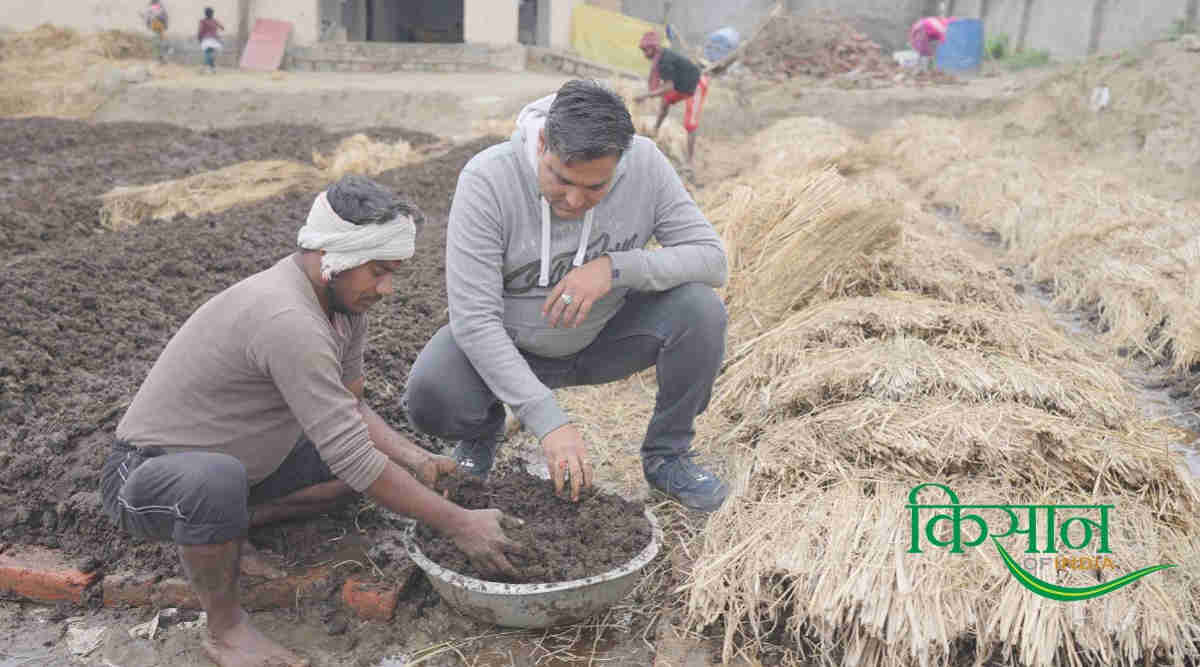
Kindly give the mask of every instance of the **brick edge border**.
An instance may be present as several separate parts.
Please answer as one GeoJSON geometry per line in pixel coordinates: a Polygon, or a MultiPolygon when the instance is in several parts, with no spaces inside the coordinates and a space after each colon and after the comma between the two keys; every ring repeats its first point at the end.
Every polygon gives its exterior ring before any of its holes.
{"type": "MultiPolygon", "coordinates": [[[[46,604],[70,603],[85,604],[99,591],[102,606],[110,608],[155,607],[176,607],[198,609],[199,603],[186,580],[179,578],[162,579],[130,572],[101,573],[97,571],[85,572],[73,566],[60,553],[42,547],[8,545],[0,551],[0,597],[46,604]]],[[[308,593],[330,585],[334,576],[333,567],[321,566],[292,572],[280,579],[243,578],[241,586],[243,606],[252,611],[285,608],[294,605],[308,593]]],[[[344,581],[339,598],[343,607],[361,619],[380,622],[390,621],[403,591],[414,580],[411,576],[401,576],[397,582],[383,582],[352,576],[344,581]]]]}

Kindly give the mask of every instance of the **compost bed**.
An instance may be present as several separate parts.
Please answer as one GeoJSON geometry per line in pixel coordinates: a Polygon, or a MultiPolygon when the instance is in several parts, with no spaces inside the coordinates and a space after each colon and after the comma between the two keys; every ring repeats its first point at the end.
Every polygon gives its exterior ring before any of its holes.
{"type": "MultiPolygon", "coordinates": [[[[174,179],[250,160],[282,159],[311,164],[313,150],[328,154],[348,133],[329,133],[315,126],[276,124],[199,132],[165,123],[103,123],[45,118],[0,119],[0,218],[0,247],[5,249],[6,258],[34,251],[79,235],[89,235],[98,231],[98,196],[117,186],[143,185],[174,179]]],[[[369,128],[361,131],[379,141],[405,140],[417,147],[437,140],[433,135],[395,128],[369,128]]]]}
{"type": "Polygon", "coordinates": [[[505,529],[506,536],[530,550],[527,555],[510,554],[509,559],[520,575],[510,579],[479,571],[452,542],[421,524],[416,533],[422,551],[429,559],[450,570],[480,579],[513,583],[546,583],[580,579],[605,573],[630,561],[650,543],[652,529],[644,515],[642,506],[593,488],[582,491],[577,502],[555,495],[553,484],[516,468],[495,473],[485,483],[472,478],[450,486],[450,498],[467,509],[496,508],[524,521],[522,527],[505,529]]]}
{"type": "MultiPolygon", "coordinates": [[[[0,121],[0,132],[14,141],[0,150],[0,177],[6,185],[0,200],[0,222],[19,221],[45,197],[40,220],[50,230],[88,229],[89,235],[70,233],[42,242],[37,253],[18,257],[10,239],[0,286],[4,299],[0,313],[0,542],[39,544],[91,562],[87,566],[180,574],[173,546],[140,542],[122,534],[102,512],[97,489],[99,471],[110,450],[112,434],[126,406],[170,336],[201,303],[235,282],[267,267],[295,249],[295,237],[316,192],[289,194],[200,218],[150,222],[124,232],[92,235],[100,204],[95,196],[116,182],[150,182],[188,174],[179,152],[148,148],[147,134],[185,142],[204,136],[168,126],[99,125],[33,119],[0,121]],[[54,187],[55,180],[76,179],[74,168],[95,176],[98,169],[80,164],[107,155],[102,187],[80,182],[65,188],[54,187]],[[64,151],[77,157],[57,161],[43,157],[64,151]]],[[[397,292],[370,311],[370,340],[366,352],[367,399],[387,421],[423,446],[440,451],[442,444],[410,432],[397,397],[419,349],[445,320],[443,280],[445,220],[460,168],[477,152],[498,140],[491,138],[460,146],[440,158],[382,173],[374,178],[418,203],[430,219],[418,241],[418,253],[397,274],[397,292]]],[[[228,162],[269,156],[296,157],[292,152],[329,149],[341,137],[290,125],[217,133],[233,145],[221,154],[228,162]]],[[[312,564],[316,557],[304,552],[328,540],[298,529],[285,532],[306,537],[289,543],[268,532],[263,539],[290,563],[312,564]]],[[[315,527],[335,536],[354,529],[355,506],[315,527]]],[[[394,129],[372,137],[420,139],[429,136],[394,129]]],[[[195,157],[193,170],[220,166],[215,159],[195,157]]]]}

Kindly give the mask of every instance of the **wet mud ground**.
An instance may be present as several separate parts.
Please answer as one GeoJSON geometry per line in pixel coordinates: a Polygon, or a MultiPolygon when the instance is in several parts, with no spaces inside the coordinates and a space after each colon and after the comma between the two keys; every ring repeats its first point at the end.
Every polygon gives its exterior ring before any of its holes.
{"type": "MultiPolygon", "coordinates": [[[[4,121],[2,130],[18,137],[19,149],[6,144],[0,175],[7,197],[0,200],[0,220],[29,240],[39,220],[62,236],[10,248],[0,280],[0,457],[0,542],[38,543],[84,559],[96,559],[105,570],[134,565],[166,575],[179,573],[172,549],[136,542],[118,533],[101,511],[95,485],[117,422],[165,343],[188,316],[210,296],[294,250],[295,236],[315,193],[294,193],[213,215],[152,222],[120,234],[97,231],[99,194],[113,184],[146,182],[268,155],[296,158],[318,146],[333,145],[340,137],[301,127],[281,126],[224,133],[221,139],[205,138],[169,126],[99,125],[37,119],[4,121]],[[148,150],[153,134],[178,150],[148,150]],[[107,154],[107,166],[79,166],[107,154]],[[195,141],[217,147],[195,151],[195,141]]],[[[437,159],[383,173],[375,179],[418,202],[430,219],[420,238],[418,253],[398,274],[398,292],[371,311],[367,398],[391,424],[407,429],[396,395],[422,345],[446,319],[443,280],[445,218],[460,167],[493,139],[462,145],[437,159]]],[[[431,142],[431,136],[395,129],[383,135],[431,142]]],[[[441,445],[409,433],[427,448],[441,445]]],[[[297,554],[282,554],[291,562],[303,559],[297,554]]]]}
{"type": "MultiPolygon", "coordinates": [[[[309,162],[313,150],[327,152],[349,133],[329,133],[313,127],[280,124],[201,133],[163,124],[102,124],[48,119],[0,119],[0,247],[6,251],[0,267],[0,544],[36,544],[58,549],[79,566],[104,572],[133,571],[165,577],[183,576],[173,546],[139,541],[121,534],[103,513],[97,491],[98,476],[119,418],[170,336],[200,304],[229,285],[267,267],[295,249],[295,235],[316,193],[296,192],[211,215],[152,222],[115,234],[98,228],[99,196],[115,186],[148,184],[254,159],[281,158],[309,162]]],[[[322,518],[276,524],[253,531],[249,539],[282,567],[338,563],[327,589],[311,591],[292,608],[253,613],[257,626],[322,665],[401,665],[424,655],[426,665],[462,664],[460,654],[481,665],[570,665],[584,654],[615,664],[649,664],[653,659],[653,629],[635,612],[564,631],[510,633],[462,616],[442,602],[422,578],[414,578],[388,625],[348,617],[340,606],[340,583],[349,575],[391,578],[408,572],[404,556],[388,551],[395,524],[365,500],[322,518]],[[641,618],[635,634],[630,619],[641,618]]],[[[414,258],[397,273],[397,292],[370,311],[370,339],[366,352],[366,398],[387,421],[427,449],[444,452],[446,445],[410,431],[399,404],[399,394],[418,351],[447,318],[443,279],[445,222],[459,170],[476,152],[503,139],[491,137],[460,144],[439,157],[379,174],[374,179],[417,202],[428,217],[414,258]]],[[[97,593],[83,605],[48,606],[6,602],[0,592],[0,665],[209,665],[199,646],[204,630],[171,627],[154,641],[130,639],[128,627],[153,617],[155,609],[99,610],[97,593]],[[86,657],[71,656],[67,640],[78,629],[106,627],[100,647],[86,657]]],[[[363,130],[374,139],[434,143],[433,135],[393,128],[363,130]]]]}
{"type": "MultiPolygon", "coordinates": [[[[347,133],[329,133],[313,125],[262,125],[198,132],[165,123],[138,123],[126,122],[102,124],[44,118],[0,119],[0,217],[0,247],[5,249],[5,260],[78,237],[98,233],[96,197],[117,186],[142,185],[179,178],[249,160],[287,159],[310,164],[313,150],[327,154],[347,133]]],[[[418,146],[436,141],[434,135],[395,128],[368,128],[361,131],[378,140],[392,142],[402,139],[418,146]]]]}

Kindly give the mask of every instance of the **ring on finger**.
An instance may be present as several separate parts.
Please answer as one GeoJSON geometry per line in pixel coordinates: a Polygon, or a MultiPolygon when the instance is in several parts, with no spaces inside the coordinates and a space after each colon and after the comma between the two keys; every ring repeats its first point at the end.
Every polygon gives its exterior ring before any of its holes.
{"type": "Polygon", "coordinates": [[[573,296],[567,293],[563,293],[560,297],[564,304],[569,305],[573,302],[573,296]]]}

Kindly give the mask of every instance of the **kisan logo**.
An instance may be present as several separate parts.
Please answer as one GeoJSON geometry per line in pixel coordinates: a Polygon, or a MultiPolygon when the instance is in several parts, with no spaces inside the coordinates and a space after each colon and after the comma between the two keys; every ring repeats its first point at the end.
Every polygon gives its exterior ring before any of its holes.
{"type": "Polygon", "coordinates": [[[1041,596],[1058,601],[1075,601],[1097,597],[1119,589],[1145,576],[1175,565],[1163,564],[1143,568],[1107,582],[1085,587],[1066,587],[1049,582],[1035,575],[1040,568],[1053,566],[1055,570],[1087,570],[1099,573],[1116,568],[1109,546],[1109,516],[1115,505],[960,505],[957,495],[946,485],[925,482],[910,489],[907,507],[911,515],[910,553],[922,554],[921,538],[934,547],[950,547],[950,553],[963,553],[965,548],[979,547],[990,537],[1008,570],[1024,587],[1041,596]],[[1019,564],[1000,543],[999,539],[1019,535],[1027,536],[1025,554],[1055,554],[1041,557],[1025,556],[1019,564]],[[1002,533],[991,534],[987,521],[979,514],[965,514],[964,510],[1003,512],[1009,522],[1007,530],[1002,533]],[[927,487],[943,490],[948,501],[941,504],[920,504],[917,496],[927,487]],[[1073,551],[1088,549],[1094,538],[1097,542],[1094,554],[1057,556],[1060,547],[1073,551]],[[946,512],[926,516],[922,530],[922,510],[946,512]],[[964,523],[974,527],[973,536],[964,536],[964,523]],[[1044,540],[1039,540],[1039,527],[1044,528],[1044,540]],[[1075,535],[1080,539],[1072,540],[1072,526],[1076,526],[1075,535]],[[1097,518],[1067,515],[1092,514],[1097,518]]]}

